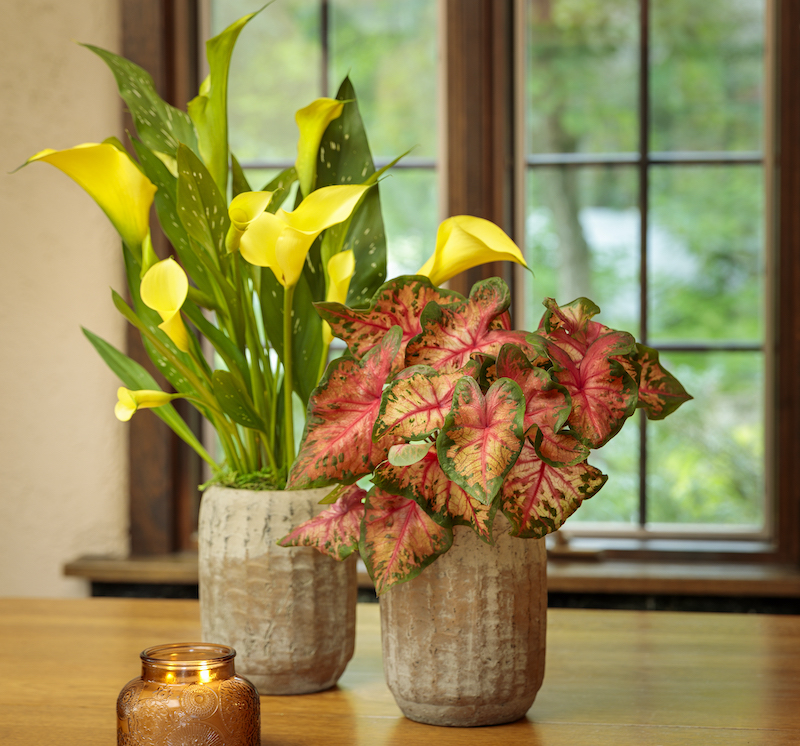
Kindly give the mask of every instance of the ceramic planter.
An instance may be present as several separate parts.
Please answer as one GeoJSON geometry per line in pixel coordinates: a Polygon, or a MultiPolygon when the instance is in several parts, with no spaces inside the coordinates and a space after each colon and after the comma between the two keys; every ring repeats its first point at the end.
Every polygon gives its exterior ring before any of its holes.
{"type": "Polygon", "coordinates": [[[300,694],[323,690],[335,685],[353,654],[355,634],[355,609],[357,593],[355,557],[341,564],[311,548],[281,548],[275,542],[296,526],[325,508],[318,504],[330,488],[300,491],[255,491],[210,487],[202,497],[199,520],[199,567],[200,601],[203,640],[233,647],[237,654],[237,670],[257,687],[261,695],[300,694]]]}
{"type": "Polygon", "coordinates": [[[387,683],[404,715],[413,720],[434,725],[473,726],[507,723],[523,717],[532,704],[544,676],[547,592],[546,587],[546,554],[544,540],[511,538],[506,518],[498,514],[495,529],[496,546],[487,546],[467,527],[456,527],[453,547],[411,581],[396,586],[381,596],[382,647],[387,683]]]}

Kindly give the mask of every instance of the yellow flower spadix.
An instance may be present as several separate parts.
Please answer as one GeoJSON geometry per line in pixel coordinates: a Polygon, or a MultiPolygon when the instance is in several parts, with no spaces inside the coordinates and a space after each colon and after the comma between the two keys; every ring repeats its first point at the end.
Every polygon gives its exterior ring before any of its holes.
{"type": "Polygon", "coordinates": [[[168,394],[159,390],[130,390],[121,386],[117,392],[118,400],[114,410],[116,418],[121,421],[129,421],[134,413],[139,409],[146,408],[154,408],[162,406],[181,396],[180,394],[168,394]]]}
{"type": "Polygon", "coordinates": [[[280,208],[275,214],[263,212],[251,222],[240,240],[240,253],[251,264],[271,268],[279,282],[285,287],[293,287],[299,280],[307,254],[316,237],[324,230],[347,219],[356,207],[364,194],[370,187],[365,185],[328,186],[317,190],[307,196],[293,212],[287,212],[280,208]]]}
{"type": "Polygon", "coordinates": [[[295,117],[299,130],[298,153],[295,166],[300,184],[301,192],[304,196],[309,194],[314,185],[316,170],[317,155],[322,137],[326,128],[332,121],[340,116],[345,102],[327,98],[319,98],[307,106],[297,111],[295,117]]]}
{"type": "Polygon", "coordinates": [[[170,257],[152,266],[143,277],[140,288],[141,299],[146,305],[159,313],[164,322],[159,325],[180,351],[189,352],[189,334],[181,318],[180,309],[188,294],[188,279],[182,268],[170,257]]]}
{"type": "Polygon", "coordinates": [[[417,273],[428,277],[434,285],[439,285],[461,272],[476,266],[493,261],[512,261],[528,268],[520,250],[501,228],[489,221],[478,217],[462,215],[449,218],[441,223],[438,231],[435,252],[417,273]]]}
{"type": "Polygon", "coordinates": [[[126,244],[141,257],[141,247],[149,232],[149,214],[156,188],[125,152],[109,143],[87,143],[63,150],[44,149],[25,162],[43,161],[54,165],[80,185],[95,201],[106,214],[126,244]]]}
{"type": "MultiPolygon", "coordinates": [[[[349,250],[333,255],[327,264],[329,284],[326,294],[326,301],[345,304],[351,280],[355,272],[355,259],[353,250],[349,250]]],[[[326,345],[330,344],[333,338],[328,322],[323,320],[323,341],[326,345]]]]}
{"type": "Polygon", "coordinates": [[[232,200],[228,210],[231,225],[226,236],[226,248],[229,253],[238,249],[241,237],[247,229],[252,221],[258,217],[268,206],[274,193],[270,191],[260,191],[258,192],[245,192],[238,195],[232,200]]]}

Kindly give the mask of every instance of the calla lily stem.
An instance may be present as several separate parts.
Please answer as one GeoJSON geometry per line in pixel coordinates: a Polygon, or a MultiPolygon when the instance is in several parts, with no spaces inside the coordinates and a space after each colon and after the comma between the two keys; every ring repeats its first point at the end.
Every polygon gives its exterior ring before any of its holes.
{"type": "Polygon", "coordinates": [[[294,461],[293,397],[293,387],[292,382],[293,378],[292,343],[292,316],[293,298],[295,285],[285,287],[284,294],[283,323],[283,348],[284,386],[285,450],[287,474],[294,461]]]}

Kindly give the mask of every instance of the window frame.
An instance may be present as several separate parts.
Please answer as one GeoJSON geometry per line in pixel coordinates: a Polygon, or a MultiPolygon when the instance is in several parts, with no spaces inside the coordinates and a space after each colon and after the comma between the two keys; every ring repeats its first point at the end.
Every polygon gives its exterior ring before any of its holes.
{"type": "MultiPolygon", "coordinates": [[[[766,470],[774,485],[773,536],[766,541],[744,542],[680,539],[669,542],[640,538],[604,540],[604,556],[611,559],[698,561],[800,564],[800,493],[791,467],[800,461],[800,381],[800,143],[794,135],[800,127],[800,5],[774,0],[772,22],[775,26],[775,105],[773,174],[769,187],[774,194],[775,293],[772,302],[774,333],[769,342],[774,363],[767,406],[774,422],[768,444],[773,446],[766,470]]],[[[519,54],[521,0],[439,0],[445,27],[443,57],[448,84],[444,100],[444,123],[448,136],[442,171],[446,176],[443,204],[446,215],[468,213],[491,219],[521,240],[523,177],[514,166],[514,152],[520,138],[514,92],[515,54],[519,54]]],[[[191,549],[199,469],[192,453],[151,413],[145,412],[130,423],[130,494],[131,554],[156,555],[191,549]]],[[[121,0],[122,53],[152,73],[158,90],[169,101],[181,107],[197,87],[202,3],[197,0],[121,0]]],[[[490,264],[454,279],[454,288],[464,290],[481,278],[499,274],[513,285],[515,279],[507,266],[490,264]]],[[[145,357],[135,333],[129,334],[129,351],[137,360],[145,357]]],[[[167,252],[166,241],[159,241],[158,251],[167,252]]]]}

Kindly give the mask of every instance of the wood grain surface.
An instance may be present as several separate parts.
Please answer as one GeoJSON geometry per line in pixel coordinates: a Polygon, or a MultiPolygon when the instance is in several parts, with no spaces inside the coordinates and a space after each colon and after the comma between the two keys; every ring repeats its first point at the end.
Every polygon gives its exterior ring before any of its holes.
{"type": "MultiPolygon", "coordinates": [[[[351,745],[368,746],[430,744],[445,746],[465,744],[547,746],[740,746],[795,746],[800,743],[800,617],[553,609],[549,611],[547,665],[544,684],[526,718],[510,725],[473,729],[455,729],[421,725],[404,719],[383,682],[377,604],[359,604],[356,655],[336,688],[318,694],[293,697],[262,697],[262,746],[351,745]]],[[[200,634],[198,602],[94,598],[51,600],[0,598],[0,743],[4,746],[109,746],[115,742],[115,700],[122,685],[139,674],[138,652],[151,644],[197,640],[200,634]]]]}

